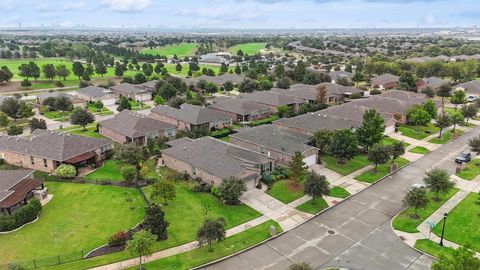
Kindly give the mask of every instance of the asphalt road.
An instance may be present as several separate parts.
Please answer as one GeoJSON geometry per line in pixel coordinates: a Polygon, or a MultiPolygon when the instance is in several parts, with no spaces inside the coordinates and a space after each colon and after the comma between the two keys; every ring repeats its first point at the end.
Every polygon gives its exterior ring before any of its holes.
{"type": "Polygon", "coordinates": [[[433,167],[441,167],[453,173],[456,167],[454,160],[455,155],[461,150],[467,147],[468,140],[480,133],[479,126],[456,140],[439,148],[407,166],[393,175],[355,195],[338,205],[296,228],[280,236],[252,249],[215,264],[202,268],[211,270],[228,269],[242,270],[253,269],[285,269],[294,262],[307,262],[315,269],[321,269],[331,267],[341,267],[351,269],[388,270],[400,270],[407,269],[411,270],[430,269],[432,259],[409,247],[392,231],[390,224],[392,217],[401,211],[404,207],[402,203],[405,193],[413,183],[421,183],[425,171],[433,167]]]}

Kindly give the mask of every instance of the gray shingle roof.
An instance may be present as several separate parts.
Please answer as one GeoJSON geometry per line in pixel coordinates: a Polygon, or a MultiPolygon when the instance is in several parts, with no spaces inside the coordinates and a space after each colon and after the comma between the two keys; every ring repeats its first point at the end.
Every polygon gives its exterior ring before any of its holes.
{"type": "Polygon", "coordinates": [[[292,96],[281,94],[276,92],[268,91],[255,91],[251,93],[241,93],[237,98],[243,99],[247,99],[255,102],[272,106],[283,106],[303,103],[302,100],[292,96]]]}
{"type": "Polygon", "coordinates": [[[329,130],[357,128],[362,122],[355,121],[347,118],[324,114],[322,110],[321,110],[289,118],[284,118],[274,121],[274,124],[277,124],[289,127],[301,129],[306,131],[312,134],[320,129],[327,129],[329,130]]]}
{"type": "Polygon", "coordinates": [[[110,87],[111,90],[117,92],[127,94],[139,94],[148,92],[148,90],[141,88],[136,85],[135,85],[128,83],[123,83],[110,87]]]}
{"type": "Polygon", "coordinates": [[[31,170],[0,170],[0,202],[15,192],[14,191],[10,189],[22,180],[30,176],[35,171],[31,170]]]}
{"type": "Polygon", "coordinates": [[[428,78],[423,78],[422,80],[424,81],[425,85],[425,87],[430,87],[434,89],[437,89],[441,87],[442,85],[447,84],[450,82],[447,80],[436,77],[430,77],[428,78]]]}
{"type": "Polygon", "coordinates": [[[315,86],[324,86],[327,91],[327,95],[340,95],[358,93],[363,93],[363,91],[355,87],[351,86],[345,86],[337,84],[324,82],[317,85],[315,86]]]}
{"type": "Polygon", "coordinates": [[[474,80],[470,81],[456,85],[453,87],[454,89],[459,88],[461,88],[465,90],[465,92],[479,95],[480,93],[480,80],[474,80]]]}
{"type": "Polygon", "coordinates": [[[282,94],[291,96],[305,100],[312,101],[316,101],[318,96],[318,91],[317,89],[318,85],[296,84],[294,85],[293,85],[288,89],[272,88],[270,91],[282,94]]]}
{"type": "Polygon", "coordinates": [[[87,137],[60,132],[37,129],[32,132],[32,137],[29,139],[17,137],[13,137],[4,135],[0,135],[0,150],[10,151],[25,155],[39,157],[59,161],[64,161],[80,155],[111,144],[110,140],[87,137]]]}
{"type": "Polygon", "coordinates": [[[204,124],[217,121],[229,119],[230,117],[226,114],[207,108],[199,106],[187,104],[186,103],[181,105],[180,110],[166,105],[161,105],[156,107],[151,110],[152,113],[160,114],[195,125],[204,124]]]}
{"type": "Polygon", "coordinates": [[[222,63],[226,63],[228,60],[225,58],[221,56],[218,56],[214,53],[210,53],[208,54],[202,55],[199,60],[199,62],[214,63],[220,64],[222,63]]]}
{"type": "Polygon", "coordinates": [[[371,84],[374,85],[386,85],[384,84],[399,82],[399,76],[394,75],[387,73],[372,78],[371,80],[371,84]]]}
{"type": "Polygon", "coordinates": [[[209,107],[215,108],[220,110],[234,113],[242,115],[248,115],[255,112],[262,111],[269,111],[269,107],[263,104],[258,103],[250,100],[237,98],[233,98],[231,99],[227,99],[214,103],[209,107]]]}
{"type": "Polygon", "coordinates": [[[129,110],[123,110],[112,118],[99,122],[99,124],[117,132],[123,135],[128,137],[133,138],[144,136],[154,132],[161,131],[169,129],[173,129],[176,127],[174,125],[157,120],[144,115],[133,112],[129,110]]]}
{"type": "Polygon", "coordinates": [[[172,147],[161,151],[164,155],[168,155],[207,172],[223,179],[233,176],[237,177],[245,174],[249,167],[256,164],[261,164],[274,160],[265,155],[210,137],[203,137],[198,139],[189,141],[183,140],[172,147]]]}
{"type": "Polygon", "coordinates": [[[50,97],[58,98],[59,97],[66,97],[70,99],[74,99],[75,97],[71,95],[64,92],[61,92],[57,91],[55,92],[51,92],[41,93],[37,95],[37,98],[40,100],[44,100],[50,97]]]}
{"type": "Polygon", "coordinates": [[[290,132],[289,130],[279,128],[273,125],[264,125],[248,129],[241,132],[230,135],[233,138],[248,142],[264,147],[272,149],[292,155],[298,151],[302,153],[309,149],[316,148],[305,144],[310,140],[310,136],[302,134],[290,132]]]}
{"type": "Polygon", "coordinates": [[[416,105],[423,104],[424,100],[417,98],[402,100],[400,99],[379,95],[373,97],[362,99],[352,101],[352,102],[369,108],[373,108],[380,112],[387,113],[405,113],[411,106],[416,105]]]}
{"type": "Polygon", "coordinates": [[[101,98],[108,95],[112,95],[114,94],[110,91],[106,89],[100,87],[94,86],[90,86],[82,88],[81,88],[77,91],[78,93],[88,97],[95,98],[101,98]]]}

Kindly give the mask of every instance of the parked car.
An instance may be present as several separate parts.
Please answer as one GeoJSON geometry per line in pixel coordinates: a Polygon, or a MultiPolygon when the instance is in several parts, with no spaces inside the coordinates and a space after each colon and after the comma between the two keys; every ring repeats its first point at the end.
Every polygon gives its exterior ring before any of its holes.
{"type": "Polygon", "coordinates": [[[474,95],[470,95],[467,97],[467,101],[470,102],[472,102],[476,100],[477,98],[478,97],[474,95]]]}
{"type": "Polygon", "coordinates": [[[426,188],[426,185],[422,183],[415,183],[411,185],[410,189],[417,188],[426,188]]]}
{"type": "Polygon", "coordinates": [[[471,160],[471,153],[467,151],[463,151],[457,155],[455,159],[455,162],[459,163],[463,163],[470,162],[471,160]]]}

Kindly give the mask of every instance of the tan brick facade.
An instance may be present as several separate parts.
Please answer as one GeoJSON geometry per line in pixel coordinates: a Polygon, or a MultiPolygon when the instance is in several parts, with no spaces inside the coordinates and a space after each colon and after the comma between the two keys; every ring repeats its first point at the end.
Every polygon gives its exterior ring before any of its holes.
{"type": "Polygon", "coordinates": [[[175,158],[165,154],[163,154],[162,157],[165,166],[176,171],[180,173],[186,172],[191,176],[194,178],[197,177],[201,178],[204,181],[211,184],[218,185],[222,182],[222,179],[207,172],[198,168],[195,168],[195,173],[192,171],[194,170],[193,166],[175,158]]]}
{"type": "Polygon", "coordinates": [[[108,138],[109,138],[114,141],[120,143],[124,143],[127,141],[125,136],[115,131],[100,125],[99,128],[99,134],[101,134],[108,138]]]}

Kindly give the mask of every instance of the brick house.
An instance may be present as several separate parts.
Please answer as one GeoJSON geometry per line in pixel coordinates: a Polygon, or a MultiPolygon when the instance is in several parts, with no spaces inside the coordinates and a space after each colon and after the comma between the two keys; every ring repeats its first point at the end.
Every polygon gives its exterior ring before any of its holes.
{"type": "Polygon", "coordinates": [[[234,123],[241,122],[249,122],[265,118],[271,116],[271,111],[269,106],[252,101],[247,99],[237,98],[226,98],[216,102],[208,107],[214,110],[225,113],[231,117],[234,123]]]}
{"type": "Polygon", "coordinates": [[[44,190],[43,179],[34,179],[33,175],[34,171],[32,170],[0,170],[0,214],[6,213],[11,214],[22,205],[26,204],[28,199],[33,197],[32,192],[37,189],[44,190]]]}
{"type": "Polygon", "coordinates": [[[371,81],[371,86],[374,88],[378,88],[381,90],[385,90],[392,89],[398,87],[400,83],[399,78],[401,77],[387,73],[372,78],[371,81]]]}
{"type": "Polygon", "coordinates": [[[299,108],[304,102],[303,99],[300,99],[293,96],[275,92],[271,91],[255,91],[251,93],[241,93],[237,99],[246,99],[269,107],[270,111],[274,114],[278,113],[278,107],[288,107],[292,111],[296,112],[299,108]]]}
{"type": "Polygon", "coordinates": [[[99,122],[99,133],[116,142],[121,143],[135,142],[140,145],[146,145],[148,139],[152,139],[160,137],[174,137],[176,134],[176,126],[171,124],[154,119],[142,114],[136,113],[129,110],[123,110],[112,118],[99,122]]]}
{"type": "Polygon", "coordinates": [[[111,91],[108,91],[110,90],[95,86],[87,86],[89,87],[80,88],[77,92],[77,96],[78,98],[88,102],[94,102],[101,101],[105,106],[113,105],[115,104],[117,97],[117,95],[111,91]]]}
{"type": "Polygon", "coordinates": [[[151,100],[152,98],[152,92],[146,88],[138,85],[134,85],[129,83],[123,83],[110,87],[111,90],[121,96],[127,97],[129,99],[141,102],[151,100]]]}
{"type": "Polygon", "coordinates": [[[105,159],[105,153],[114,146],[110,140],[87,137],[60,132],[43,130],[38,129],[32,132],[31,138],[27,138],[13,137],[4,135],[0,136],[0,156],[6,163],[26,168],[38,170],[46,172],[54,172],[59,165],[64,163],[73,165],[79,167],[90,163],[94,163],[98,165],[105,159]]]}

